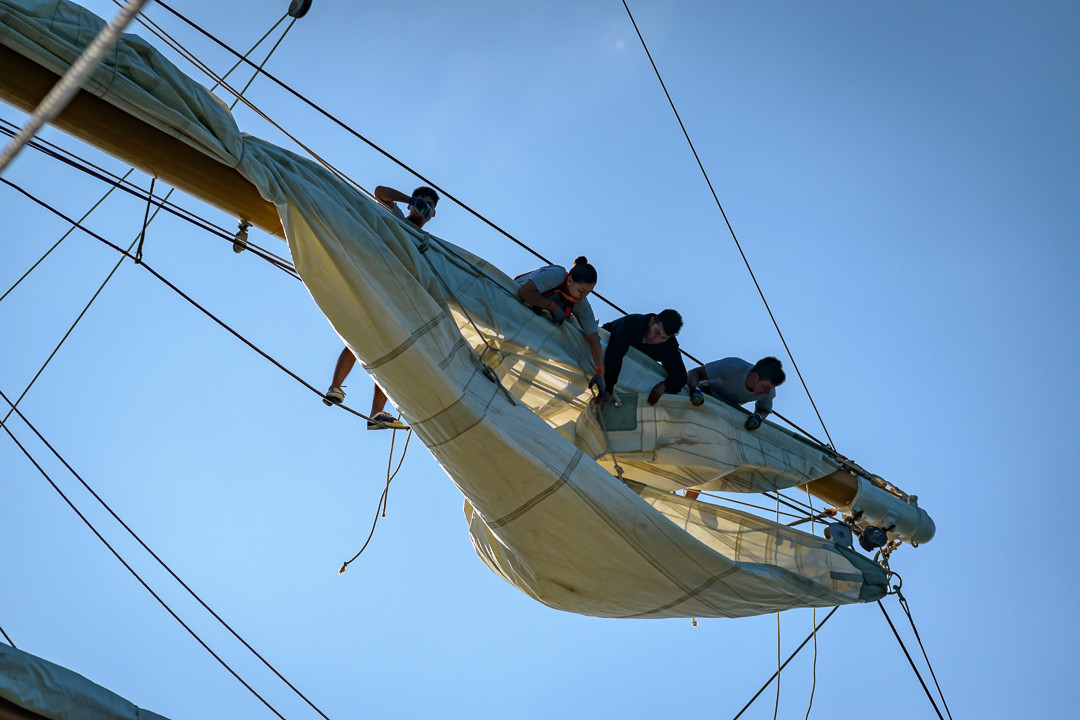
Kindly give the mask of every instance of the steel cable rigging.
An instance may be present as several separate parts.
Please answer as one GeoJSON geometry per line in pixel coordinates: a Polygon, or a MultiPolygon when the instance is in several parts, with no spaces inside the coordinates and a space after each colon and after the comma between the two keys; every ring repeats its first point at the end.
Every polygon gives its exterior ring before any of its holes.
{"type": "MultiPolygon", "coordinates": [[[[207,611],[290,689],[322,717],[328,720],[330,719],[259,653],[211,608],[153,552],[60,455],[52,446],[23,415],[17,406],[63,343],[117,270],[125,257],[132,257],[131,250],[137,243],[138,249],[133,259],[136,265],[142,265],[142,252],[146,229],[157,213],[167,202],[169,194],[159,200],[152,216],[149,209],[156,199],[153,192],[154,184],[153,178],[149,190],[145,194],[147,205],[141,233],[126,251],[99,237],[106,244],[121,253],[121,259],[109,274],[76,320],[19,398],[13,404],[1,390],[0,393],[11,409],[0,424],[9,436],[49,483],[98,538],[143,586],[169,613],[191,635],[250,692],[278,717],[284,720],[284,716],[243,679],[188,626],[134,570],[62,491],[5,424],[12,413],[17,413],[20,418],[79,481],[85,488],[140,545],[207,611]]],[[[36,202],[68,221],[71,227],[50,249],[46,254],[33,265],[0,299],[5,298],[17,286],[76,228],[89,232],[80,224],[118,187],[123,186],[131,170],[121,178],[113,177],[112,188],[78,221],[73,221],[12,183],[2,178],[3,182],[26,195],[36,202]]],[[[192,213],[171,211],[175,214],[199,226],[203,229],[211,232],[215,230],[208,221],[195,222],[192,218],[198,218],[192,213]]],[[[87,167],[70,162],[59,154],[45,149],[43,144],[34,142],[34,147],[58,159],[68,162],[85,171],[87,167]]],[[[204,309],[150,268],[147,268],[153,275],[201,309],[204,309]]],[[[280,268],[291,270],[291,265],[287,269],[282,262],[275,263],[276,256],[263,257],[280,268]]],[[[265,63],[284,37],[284,33],[263,61],[265,63]]],[[[275,28],[271,29],[256,45],[262,42],[275,28]]],[[[5,632],[4,637],[14,646],[5,632]]],[[[11,136],[10,131],[0,129],[11,136]]],[[[90,172],[100,178],[101,174],[90,172]]],[[[127,186],[123,189],[133,192],[127,186]]],[[[281,23],[280,19],[274,28],[281,23]]],[[[292,275],[298,278],[293,270],[292,275]]],[[[234,335],[240,336],[233,331],[234,335]]]]}
{"type": "Polygon", "coordinates": [[[783,334],[760,285],[752,269],[740,242],[725,212],[708,175],[671,97],[641,33],[625,0],[621,0],[650,62],[694,156],[718,208],[738,249],[788,355],[829,441],[830,446],[835,447],[827,428],[783,334]]]}
{"type": "MultiPolygon", "coordinates": [[[[554,264],[549,259],[499,226],[452,193],[425,176],[378,145],[260,66],[256,65],[226,43],[161,0],[157,4],[196,31],[238,59],[238,63],[245,63],[279,87],[348,133],[437,191],[485,224],[546,264],[554,264]]],[[[370,195],[366,190],[298,140],[248,100],[241,98],[242,102],[289,138],[335,175],[361,192],[370,195]]],[[[217,79],[213,72],[154,23],[140,16],[139,21],[146,27],[210,77],[217,79]]],[[[600,293],[593,291],[592,295],[619,313],[626,314],[625,310],[600,293]]],[[[702,365],[700,360],[682,349],[683,355],[702,365]]],[[[223,82],[224,87],[239,98],[239,93],[223,82]]],[[[775,414],[788,423],[780,414],[775,414]]]]}
{"type": "MultiPolygon", "coordinates": [[[[626,0],[622,0],[623,5],[653,69],[688,144],[718,208],[721,213],[733,240],[755,285],[769,315],[801,382],[829,442],[829,448],[833,449],[835,445],[800,370],[789,346],[770,307],[762,289],[751,267],[748,259],[736,234],[725,212],[708,175],[678,111],[647,45],[628,5],[626,0]]],[[[913,662],[882,604],[879,600],[879,606],[884,614],[905,655],[908,659],[930,701],[939,717],[942,717],[935,702],[913,662]]],[[[779,694],[779,675],[784,666],[780,666],[774,675],[778,682],[777,695],[777,709],[774,709],[774,717],[778,710],[779,694]]],[[[815,627],[812,635],[815,641],[815,669],[816,667],[816,634],[820,625],[815,627]]],[[[736,717],[740,715],[757,696],[756,694],[736,717]]],[[[944,705],[944,698],[938,685],[938,690],[944,705]]],[[[923,647],[923,652],[929,666],[929,660],[923,647]]],[[[901,598],[901,603],[907,613],[906,605],[901,598]]],[[[779,643],[779,624],[777,631],[779,643]]],[[[921,638],[919,638],[920,647],[922,647],[921,638]]],[[[899,595],[899,587],[895,590],[899,595]]],[[[828,620],[832,613],[824,619],[828,620]]],[[[811,436],[800,429],[805,434],[809,437],[811,436]]],[[[912,619],[912,625],[914,630],[914,624],[912,619]]],[[[815,674],[815,686],[816,684],[816,672],[815,674]]],[[[809,707],[806,714],[809,715],[809,707]]],[[[811,705],[813,696],[811,694],[811,705]]],[[[919,636],[916,629],[916,636],[919,636]]],[[[931,673],[934,673],[931,666],[931,673]]],[[[779,503],[779,493],[777,499],[779,503]]],[[[934,679],[936,684],[936,676],[934,679]]],[[[910,620],[910,613],[908,614],[910,620]]]]}
{"type": "MultiPolygon", "coordinates": [[[[278,717],[285,720],[284,716],[254,689],[183,620],[139,574],[104,537],[59,487],[53,479],[15,436],[6,425],[2,428],[31,463],[98,539],[158,603],[216,660],[240,683],[278,717]]],[[[3,398],[12,408],[12,412],[18,412],[13,403],[0,391],[3,398]]]]}

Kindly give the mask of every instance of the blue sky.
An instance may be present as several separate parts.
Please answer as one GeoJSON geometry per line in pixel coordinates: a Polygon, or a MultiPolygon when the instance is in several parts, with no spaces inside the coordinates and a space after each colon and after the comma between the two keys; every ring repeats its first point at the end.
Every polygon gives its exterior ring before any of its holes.
{"type": "MultiPolygon", "coordinates": [[[[892,559],[954,716],[1070,718],[1075,712],[1070,508],[1079,500],[1073,469],[1078,248],[1080,180],[1080,12],[1072,3],[633,3],[631,8],[837,447],[914,495],[937,521],[937,538],[892,559]]],[[[391,437],[335,411],[127,262],[116,275],[19,407],[90,484],[191,587],[330,717],[731,717],[777,666],[777,616],[733,620],[615,621],[573,616],[537,605],[486,570],[471,551],[457,490],[419,443],[411,443],[372,544],[343,577],[335,571],[366,538],[385,477],[391,437]]],[[[564,264],[585,253],[600,271],[599,292],[632,312],[677,307],[687,320],[680,343],[699,359],[783,353],[781,345],[620,3],[411,3],[408,9],[316,1],[266,65],[277,76],[549,258],[564,264]]],[[[0,624],[18,647],[68,667],[167,717],[272,717],[136,584],[5,437],[0,446],[0,624]]],[[[341,343],[300,284],[178,221],[162,218],[147,233],[146,261],[285,365],[319,388],[327,384],[341,343]]],[[[115,254],[77,232],[0,305],[0,390],[18,396],[116,261],[115,254]]],[[[818,636],[813,716],[871,706],[902,718],[934,715],[877,606],[842,607],[818,636]]],[[[18,421],[11,429],[156,590],[287,718],[315,717],[143,557],[18,421]]],[[[260,79],[248,97],[364,186],[415,187],[416,178],[260,79]]],[[[7,289],[67,228],[60,221],[4,187],[0,291],[7,289]]],[[[78,217],[106,191],[96,182],[27,150],[3,176],[78,217]]],[[[247,49],[282,15],[288,3],[185,1],[174,6],[236,48],[247,49]]],[[[518,275],[539,262],[448,201],[428,229],[518,275]]],[[[116,243],[129,243],[141,228],[144,206],[114,197],[87,224],[116,243]]],[[[803,717],[815,678],[809,648],[783,673],[779,717],[803,717]]],[[[221,72],[232,62],[153,4],[147,13],[221,72]]],[[[779,393],[778,410],[812,432],[821,430],[794,376],[779,393]]],[[[784,657],[811,629],[809,610],[779,618],[784,657]]],[[[122,174],[123,165],[51,129],[45,136],[122,174]]],[[[288,141],[243,109],[240,128],[289,147],[288,141]]],[[[371,382],[357,371],[348,386],[350,402],[364,410],[371,382]]],[[[913,654],[918,648],[894,597],[884,603],[913,654]]],[[[772,717],[775,694],[771,687],[744,717],[772,717]]],[[[184,196],[178,201],[231,228],[233,219],[184,196]]],[[[106,18],[117,8],[103,0],[85,5],[106,18]]],[[[25,116],[5,105],[0,116],[21,125],[25,116]]],[[[288,252],[279,241],[255,233],[256,242],[288,252]]]]}

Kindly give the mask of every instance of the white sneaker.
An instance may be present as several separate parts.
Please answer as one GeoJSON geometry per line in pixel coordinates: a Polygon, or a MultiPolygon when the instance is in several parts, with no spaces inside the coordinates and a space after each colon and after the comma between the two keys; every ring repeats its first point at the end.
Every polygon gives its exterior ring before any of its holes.
{"type": "Polygon", "coordinates": [[[339,386],[333,386],[325,393],[322,400],[324,404],[328,406],[335,405],[339,405],[343,403],[345,396],[344,390],[339,386]]]}
{"type": "Polygon", "coordinates": [[[386,412],[379,412],[373,416],[371,420],[367,422],[367,430],[392,429],[400,430],[407,429],[406,425],[386,412]]]}

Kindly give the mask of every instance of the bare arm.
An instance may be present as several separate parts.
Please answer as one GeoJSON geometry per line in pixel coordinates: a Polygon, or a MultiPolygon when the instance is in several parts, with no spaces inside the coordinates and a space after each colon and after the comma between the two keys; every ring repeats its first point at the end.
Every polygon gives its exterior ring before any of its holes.
{"type": "Polygon", "coordinates": [[[558,310],[558,307],[550,300],[542,295],[535,284],[532,280],[528,280],[519,288],[517,293],[519,298],[524,302],[534,307],[551,310],[558,310]]]}
{"type": "Polygon", "coordinates": [[[377,200],[386,207],[390,208],[394,202],[399,202],[407,204],[411,202],[411,196],[405,194],[395,189],[380,185],[375,188],[374,195],[377,200]]]}
{"type": "Polygon", "coordinates": [[[703,381],[707,380],[707,375],[703,366],[699,366],[688,371],[688,377],[687,381],[688,387],[688,391],[693,389],[695,387],[700,387],[703,381]]]}

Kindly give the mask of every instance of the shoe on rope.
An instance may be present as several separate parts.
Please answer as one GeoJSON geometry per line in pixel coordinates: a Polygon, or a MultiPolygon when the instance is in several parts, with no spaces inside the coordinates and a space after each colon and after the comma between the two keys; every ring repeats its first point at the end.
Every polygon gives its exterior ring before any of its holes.
{"type": "Polygon", "coordinates": [[[367,422],[367,430],[396,429],[400,430],[407,429],[406,425],[386,412],[379,412],[374,415],[371,420],[367,422]]]}
{"type": "Polygon", "coordinates": [[[343,403],[345,396],[344,390],[339,386],[333,386],[328,389],[322,400],[324,404],[328,406],[335,405],[339,405],[343,403]]]}

